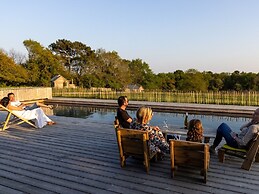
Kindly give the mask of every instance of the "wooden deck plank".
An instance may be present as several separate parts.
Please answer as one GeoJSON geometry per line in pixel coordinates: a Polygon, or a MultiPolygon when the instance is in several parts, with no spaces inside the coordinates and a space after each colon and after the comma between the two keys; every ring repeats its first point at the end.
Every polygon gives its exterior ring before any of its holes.
{"type": "Polygon", "coordinates": [[[208,180],[207,184],[202,183],[202,177],[198,173],[192,173],[188,170],[180,169],[176,173],[175,179],[171,179],[170,174],[170,162],[168,158],[164,161],[152,162],[151,165],[150,174],[146,174],[142,162],[130,158],[125,168],[121,168],[119,162],[119,157],[113,125],[105,123],[91,123],[87,122],[83,119],[59,117],[53,118],[59,124],[52,126],[48,126],[42,129],[33,129],[25,125],[15,127],[0,133],[0,145],[2,148],[0,151],[0,173],[1,179],[0,188],[11,189],[10,193],[13,191],[29,193],[72,193],[140,193],[250,193],[256,193],[259,189],[259,167],[258,163],[252,165],[252,169],[249,171],[242,170],[240,159],[228,160],[223,164],[218,162],[216,156],[212,156],[208,176],[208,180]]]}
{"type": "MultiPolygon", "coordinates": [[[[24,193],[15,189],[13,189],[9,187],[5,186],[7,185],[3,186],[5,185],[0,185],[0,189],[1,193],[8,194],[22,194],[24,193]]],[[[7,181],[9,182],[10,180],[5,180],[5,178],[0,177],[0,180],[1,184],[5,184],[7,181]]]]}

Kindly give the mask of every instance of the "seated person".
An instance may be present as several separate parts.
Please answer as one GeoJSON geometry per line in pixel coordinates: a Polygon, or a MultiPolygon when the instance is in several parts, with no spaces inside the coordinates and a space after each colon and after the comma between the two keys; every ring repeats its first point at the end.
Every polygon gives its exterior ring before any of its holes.
{"type": "Polygon", "coordinates": [[[152,110],[152,109],[148,107],[142,106],[137,111],[136,116],[137,120],[133,122],[132,126],[132,129],[136,129],[146,131],[150,132],[149,133],[149,138],[151,143],[150,146],[150,151],[152,152],[156,152],[161,153],[161,157],[165,155],[165,153],[169,153],[169,145],[163,135],[163,134],[157,126],[155,127],[148,126],[149,121],[151,120],[153,115],[152,110]]]}
{"type": "Polygon", "coordinates": [[[127,96],[121,96],[118,98],[118,102],[119,108],[117,110],[117,117],[119,121],[120,126],[124,128],[130,128],[130,125],[133,120],[129,114],[127,113],[126,109],[128,105],[129,100],[128,102],[127,96]]]}
{"type": "Polygon", "coordinates": [[[213,144],[210,148],[210,152],[213,153],[215,153],[215,148],[219,145],[222,140],[223,136],[228,146],[236,148],[245,148],[247,147],[249,142],[254,138],[255,134],[259,132],[259,108],[254,111],[253,116],[250,122],[247,123],[240,128],[241,132],[238,134],[237,134],[231,130],[231,128],[225,123],[223,123],[218,127],[215,140],[214,140],[213,144]]]}
{"type": "Polygon", "coordinates": [[[203,139],[203,129],[201,121],[198,119],[193,119],[189,121],[188,125],[188,129],[186,141],[200,142],[201,143],[203,139]]]}
{"type": "Polygon", "coordinates": [[[32,105],[33,106],[28,106],[15,99],[15,97],[14,93],[8,93],[8,95],[7,95],[10,100],[10,104],[13,106],[19,107],[23,107],[23,109],[27,110],[31,110],[36,108],[43,107],[53,109],[53,106],[49,105],[46,105],[42,103],[37,102],[32,105]]]}
{"type": "Polygon", "coordinates": [[[30,110],[24,110],[24,109],[21,105],[20,107],[14,106],[11,105],[10,100],[8,97],[4,97],[1,101],[1,103],[2,105],[10,110],[12,110],[12,112],[18,116],[27,120],[37,119],[36,120],[35,125],[39,128],[41,128],[45,126],[46,125],[52,125],[56,123],[50,119],[46,116],[44,112],[41,108],[37,108],[30,110]]]}

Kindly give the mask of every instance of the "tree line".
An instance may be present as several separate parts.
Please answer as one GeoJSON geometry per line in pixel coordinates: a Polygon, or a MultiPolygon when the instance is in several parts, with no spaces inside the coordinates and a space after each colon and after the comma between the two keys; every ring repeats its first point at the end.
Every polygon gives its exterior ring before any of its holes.
{"type": "Polygon", "coordinates": [[[124,88],[127,84],[135,84],[142,85],[145,89],[167,91],[226,91],[230,90],[237,91],[259,91],[259,73],[234,71],[233,73],[214,73],[210,71],[199,72],[195,69],[190,69],[186,71],[178,70],[172,72],[155,74],[150,68],[148,64],[141,59],[136,59],[130,60],[121,58],[116,51],[107,51],[104,49],[93,50],[90,46],[78,41],[72,41],[64,39],[60,39],[46,47],[42,46],[39,42],[30,39],[23,42],[23,43],[28,52],[28,57],[13,50],[9,51],[0,50],[0,87],[19,86],[51,86],[51,78],[59,74],[70,80],[79,87],[89,88],[94,87],[99,87],[110,88],[119,90],[124,88]]]}

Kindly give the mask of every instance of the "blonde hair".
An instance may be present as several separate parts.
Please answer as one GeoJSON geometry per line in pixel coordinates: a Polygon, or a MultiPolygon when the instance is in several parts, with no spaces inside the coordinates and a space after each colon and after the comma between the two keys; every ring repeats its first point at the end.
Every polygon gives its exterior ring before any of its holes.
{"type": "Polygon", "coordinates": [[[139,123],[142,124],[147,124],[149,120],[150,121],[152,118],[152,109],[149,107],[141,106],[143,107],[141,107],[137,110],[136,117],[139,123]]]}

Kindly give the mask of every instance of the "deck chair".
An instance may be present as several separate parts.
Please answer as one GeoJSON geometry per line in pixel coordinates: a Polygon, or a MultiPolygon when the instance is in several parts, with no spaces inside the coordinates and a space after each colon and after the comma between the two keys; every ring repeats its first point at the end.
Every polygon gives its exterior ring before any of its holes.
{"type": "Polygon", "coordinates": [[[222,164],[225,160],[225,154],[231,155],[234,156],[241,158],[245,159],[244,160],[242,164],[241,168],[249,171],[251,167],[253,162],[259,162],[259,140],[259,134],[258,132],[252,140],[251,139],[250,145],[248,149],[240,149],[231,147],[226,144],[221,147],[218,151],[218,156],[219,162],[222,162],[222,164]]]}
{"type": "Polygon", "coordinates": [[[2,131],[8,128],[9,125],[14,124],[18,125],[24,123],[24,122],[30,125],[35,128],[37,128],[33,123],[26,119],[22,118],[14,113],[13,112],[2,105],[0,103],[0,109],[1,109],[8,112],[8,113],[4,122],[1,123],[1,127],[0,130],[2,130],[2,131]]]}
{"type": "Polygon", "coordinates": [[[114,124],[117,140],[120,157],[120,161],[121,167],[125,167],[126,163],[126,159],[130,156],[143,160],[143,163],[145,167],[147,173],[149,173],[150,167],[150,161],[153,157],[155,161],[156,159],[157,161],[157,153],[152,153],[150,152],[149,141],[149,135],[147,131],[142,131],[138,130],[121,128],[117,119],[116,117],[114,123],[114,124]]]}
{"type": "Polygon", "coordinates": [[[209,165],[210,158],[209,149],[209,145],[210,144],[187,141],[175,140],[170,140],[170,146],[171,166],[171,177],[174,178],[175,176],[176,166],[179,167],[187,167],[200,169],[200,175],[204,176],[203,180],[206,184],[207,180],[207,177],[209,165]]]}

